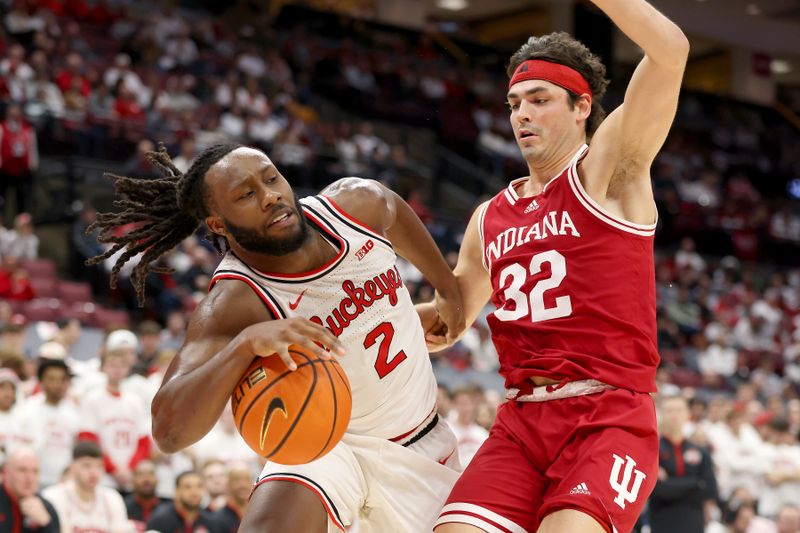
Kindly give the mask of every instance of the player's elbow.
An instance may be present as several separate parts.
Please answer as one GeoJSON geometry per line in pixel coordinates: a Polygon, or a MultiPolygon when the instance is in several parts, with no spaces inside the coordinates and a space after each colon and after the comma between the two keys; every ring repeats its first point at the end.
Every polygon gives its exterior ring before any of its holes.
{"type": "Polygon", "coordinates": [[[169,454],[175,453],[184,448],[177,441],[176,435],[172,434],[168,431],[157,431],[157,426],[154,421],[153,428],[153,438],[159,450],[164,453],[169,454]]]}
{"type": "Polygon", "coordinates": [[[674,42],[671,46],[677,59],[683,67],[687,63],[691,46],[688,38],[679,28],[674,37],[674,42]]]}
{"type": "Polygon", "coordinates": [[[690,49],[690,43],[688,39],[681,29],[674,25],[667,43],[663,50],[663,56],[660,61],[663,65],[673,69],[683,71],[687,65],[690,49]]]}
{"type": "Polygon", "coordinates": [[[161,452],[171,454],[180,450],[186,446],[181,440],[181,434],[180,429],[169,413],[170,409],[164,406],[164,400],[157,395],[154,399],[151,407],[152,421],[152,435],[154,441],[161,452]]]}

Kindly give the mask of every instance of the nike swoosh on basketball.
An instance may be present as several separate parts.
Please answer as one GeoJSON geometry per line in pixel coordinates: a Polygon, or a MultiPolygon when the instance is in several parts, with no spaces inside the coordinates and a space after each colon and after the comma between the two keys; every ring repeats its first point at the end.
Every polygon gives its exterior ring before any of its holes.
{"type": "Polygon", "coordinates": [[[294,302],[289,302],[289,306],[291,310],[295,310],[299,304],[301,299],[302,299],[307,289],[304,289],[294,302]]]}
{"type": "Polygon", "coordinates": [[[280,412],[285,418],[289,418],[283,400],[279,397],[277,397],[272,399],[265,413],[260,434],[260,449],[263,451],[266,438],[272,418],[276,412],[280,412]]]}

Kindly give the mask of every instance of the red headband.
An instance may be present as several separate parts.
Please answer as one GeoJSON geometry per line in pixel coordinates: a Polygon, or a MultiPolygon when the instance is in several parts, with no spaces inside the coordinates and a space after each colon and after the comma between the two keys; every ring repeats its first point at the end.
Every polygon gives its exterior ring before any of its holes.
{"type": "Polygon", "coordinates": [[[552,62],[541,60],[528,60],[519,65],[515,71],[509,83],[509,89],[515,84],[519,82],[534,79],[544,80],[553,83],[578,95],[587,94],[591,97],[593,96],[591,88],[586,79],[579,73],[575,70],[567,66],[552,62]]]}

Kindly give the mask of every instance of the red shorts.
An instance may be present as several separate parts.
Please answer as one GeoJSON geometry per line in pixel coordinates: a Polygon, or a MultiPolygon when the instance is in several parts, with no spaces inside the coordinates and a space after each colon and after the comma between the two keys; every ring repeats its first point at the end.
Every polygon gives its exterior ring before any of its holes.
{"type": "Polygon", "coordinates": [[[630,533],[657,481],[659,444],[653,400],[649,395],[620,389],[609,389],[596,394],[539,402],[510,401],[500,406],[496,421],[488,438],[453,488],[437,523],[468,523],[492,533],[534,533],[546,515],[562,509],[576,509],[592,516],[611,532],[630,533]]]}

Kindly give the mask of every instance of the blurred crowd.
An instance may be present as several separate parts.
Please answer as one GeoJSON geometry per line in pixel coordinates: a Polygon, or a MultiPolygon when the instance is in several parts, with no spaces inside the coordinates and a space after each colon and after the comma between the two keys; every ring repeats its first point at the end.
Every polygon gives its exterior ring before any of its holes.
{"type": "MultiPolygon", "coordinates": [[[[413,32],[291,7],[274,19],[256,3],[236,4],[224,18],[199,10],[154,9],[147,3],[119,0],[15,0],[0,3],[0,104],[4,109],[0,137],[0,446],[5,452],[4,488],[43,529],[51,523],[44,515],[90,527],[92,508],[76,518],[59,511],[66,498],[114,500],[113,528],[149,528],[148,521],[187,516],[210,531],[223,530],[240,517],[260,462],[239,439],[227,409],[214,430],[193,448],[169,456],[158,451],[149,437],[149,403],[183,338],[188,314],[203,295],[219,258],[200,231],[161,261],[175,272],[148,277],[148,306],[137,310],[125,268],[118,289],[108,289],[108,275],[115,258],[88,268],[84,261],[106,250],[87,229],[98,213],[87,197],[69,231],[75,283],[38,252],[36,189],[40,159],[75,155],[118,162],[126,175],[156,176],[144,153],[165,141],[179,169],[186,170],[198,152],[212,143],[234,139],[263,148],[296,187],[314,190],[346,174],[378,178],[402,194],[433,233],[453,266],[462,228],[443,230],[422,176],[437,174],[429,146],[415,146],[408,126],[431,129],[439,145],[455,151],[492,176],[517,176],[525,171],[510,131],[504,102],[503,54],[476,46],[459,62],[449,52],[455,45],[434,31],[413,32]],[[41,488],[48,504],[29,500],[41,488]]],[[[667,465],[640,530],[665,531],[659,517],[676,502],[700,502],[702,523],[708,532],[798,533],[800,493],[800,208],[789,177],[800,176],[800,136],[767,109],[686,93],[674,129],[652,171],[660,217],[656,257],[660,364],[658,403],[666,452],[710,463],[692,486],[686,466],[667,465]],[[669,484],[679,478],[686,491],[669,484]]],[[[503,392],[479,377],[496,373],[498,362],[485,319],[487,308],[459,343],[433,360],[441,382],[438,409],[458,434],[463,463],[468,462],[488,434],[503,392]]],[[[416,301],[429,301],[433,291],[414,267],[402,261],[398,268],[416,301]]]]}
{"type": "MultiPolygon", "coordinates": [[[[82,326],[76,318],[47,325],[40,323],[37,332],[46,341],[38,346],[35,354],[25,354],[26,327],[12,319],[0,329],[0,452],[4,465],[2,490],[19,503],[39,492],[54,509],[53,520],[58,520],[63,531],[87,530],[120,532],[140,530],[175,531],[174,520],[191,528],[202,526],[212,532],[235,531],[262,462],[238,436],[230,409],[226,409],[211,432],[194,446],[175,454],[164,454],[151,442],[149,405],[186,331],[182,314],[176,314],[165,329],[155,322],[143,321],[135,332],[119,328],[106,335],[99,352],[87,358],[81,347],[82,326]]],[[[21,512],[35,524],[46,526],[49,521],[39,505],[20,503],[21,512]]],[[[1,522],[14,516],[0,508],[1,522]]]]}

